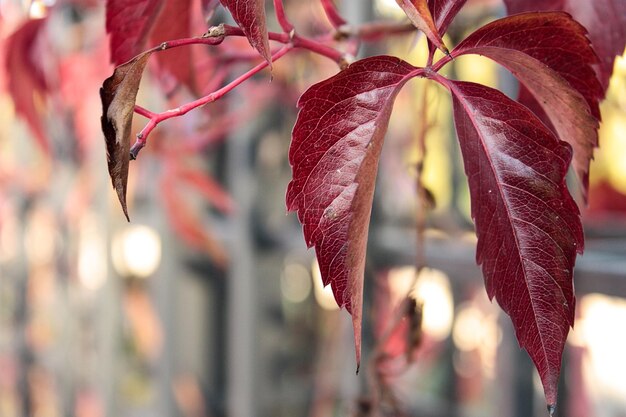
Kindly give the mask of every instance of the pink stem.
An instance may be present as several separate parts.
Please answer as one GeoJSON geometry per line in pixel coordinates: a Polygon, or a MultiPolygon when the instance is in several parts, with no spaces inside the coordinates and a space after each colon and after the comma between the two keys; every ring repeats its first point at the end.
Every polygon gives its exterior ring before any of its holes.
{"type": "Polygon", "coordinates": [[[161,43],[161,44],[150,49],[149,52],[156,52],[168,49],[196,44],[215,45],[221,44],[225,37],[223,33],[216,33],[215,35],[211,35],[203,37],[199,37],[187,38],[172,40],[161,43]]]}
{"type": "Polygon", "coordinates": [[[321,0],[321,4],[328,19],[334,28],[338,29],[342,26],[348,23],[342,18],[337,9],[333,1],[334,0],[321,0]]]}
{"type": "Polygon", "coordinates": [[[444,66],[448,63],[452,61],[455,57],[452,55],[445,55],[439,60],[431,67],[432,71],[437,72],[444,66]]]}
{"type": "Polygon", "coordinates": [[[138,105],[135,105],[134,112],[143,116],[150,119],[154,117],[155,115],[156,114],[138,105]]]}
{"type": "MultiPolygon", "coordinates": [[[[154,114],[144,128],[137,135],[137,139],[130,151],[131,159],[136,159],[139,152],[146,144],[147,138],[153,129],[160,123],[171,118],[181,116],[196,108],[200,107],[208,103],[216,101],[231,91],[239,85],[268,66],[267,62],[263,61],[225,86],[209,94],[194,101],[185,104],[175,109],[168,110],[161,113],[154,114]]],[[[289,43],[272,56],[272,61],[276,61],[289,52],[294,47],[289,43]]]]}
{"type": "Polygon", "coordinates": [[[336,62],[343,68],[348,64],[345,54],[333,48],[312,39],[300,36],[296,33],[293,34],[292,42],[294,47],[308,50],[319,55],[324,56],[336,62]]]}
{"type": "Polygon", "coordinates": [[[290,23],[286,16],[284,9],[283,0],[274,0],[274,7],[277,19],[281,27],[285,33],[290,33],[294,30],[294,26],[290,23]]]}
{"type": "MultiPolygon", "coordinates": [[[[268,32],[269,39],[285,44],[292,43],[294,47],[308,50],[312,52],[326,57],[336,62],[341,66],[346,60],[344,54],[339,51],[316,40],[300,36],[296,33],[282,33],[268,32]]],[[[232,26],[224,25],[224,36],[246,36],[240,28],[232,26]]]]}

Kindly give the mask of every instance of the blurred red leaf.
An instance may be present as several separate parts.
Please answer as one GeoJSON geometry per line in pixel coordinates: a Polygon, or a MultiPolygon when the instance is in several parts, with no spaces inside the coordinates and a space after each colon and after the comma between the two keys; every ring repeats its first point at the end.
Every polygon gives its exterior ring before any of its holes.
{"type": "Polygon", "coordinates": [[[218,0],[202,0],[201,5],[203,14],[206,20],[210,19],[213,15],[214,12],[216,8],[220,3],[220,1],[218,0]]]}
{"type": "Polygon", "coordinates": [[[40,111],[36,97],[42,100],[49,90],[44,71],[41,67],[42,61],[42,56],[36,56],[37,52],[36,46],[40,35],[46,24],[47,19],[34,19],[27,21],[20,27],[7,39],[5,63],[8,76],[8,90],[13,100],[16,113],[25,119],[34,135],[37,142],[46,155],[50,155],[50,143],[41,119],[40,111]]]}
{"type": "Polygon", "coordinates": [[[315,247],[324,285],[330,284],[338,305],[347,309],[352,315],[357,361],[360,363],[361,326],[364,263],[368,229],[378,161],[394,100],[399,90],[414,75],[415,67],[397,58],[380,56],[358,61],[340,73],[309,88],[301,97],[298,104],[300,111],[293,132],[289,155],[293,176],[287,191],[287,208],[291,211],[297,210],[307,245],[315,247]]]}
{"type": "Polygon", "coordinates": [[[161,195],[166,213],[173,230],[181,239],[189,245],[208,254],[218,267],[222,268],[226,267],[228,260],[228,254],[219,242],[210,233],[179,192],[176,183],[173,178],[166,176],[161,181],[161,195]]]}
{"type": "MultiPolygon", "coordinates": [[[[166,41],[191,37],[191,0],[164,0],[163,9],[162,9],[151,33],[151,40],[154,46],[166,41]]],[[[174,76],[181,83],[188,86],[192,91],[195,90],[192,60],[192,49],[188,47],[174,48],[159,53],[156,58],[162,69],[174,76]]]]}
{"type": "Polygon", "coordinates": [[[478,237],[477,262],[481,264],[489,297],[495,297],[502,308],[511,318],[521,347],[527,350],[539,372],[549,406],[554,408],[557,398],[557,387],[561,364],[561,356],[569,329],[574,321],[575,299],[573,285],[573,269],[577,252],[583,251],[583,234],[578,209],[567,189],[565,177],[571,157],[569,146],[557,140],[549,130],[527,109],[496,90],[478,84],[443,80],[453,94],[454,118],[470,188],[472,212],[478,237]]]}
{"type": "Polygon", "coordinates": [[[484,55],[500,63],[512,72],[534,96],[549,119],[560,139],[571,144],[574,151],[574,169],[580,181],[585,195],[588,187],[589,165],[598,142],[598,121],[592,113],[599,115],[598,102],[603,93],[591,66],[595,61],[595,56],[585,35],[585,29],[563,12],[548,13],[526,13],[503,18],[481,27],[460,43],[452,52],[453,57],[469,53],[484,55]]]}
{"type": "Polygon", "coordinates": [[[401,369],[403,369],[414,360],[416,352],[421,344],[422,336],[422,308],[413,297],[403,298],[393,296],[389,280],[389,274],[379,274],[376,281],[376,290],[374,294],[374,307],[373,316],[377,355],[376,362],[377,372],[383,376],[392,376],[399,370],[395,363],[401,359],[401,369]]]}
{"type": "Polygon", "coordinates": [[[251,44],[271,66],[271,55],[266,24],[265,2],[262,0],[220,0],[223,5],[230,11],[235,21],[241,28],[251,44]]]}
{"type": "Polygon", "coordinates": [[[111,62],[117,65],[125,63],[145,49],[147,40],[151,30],[161,9],[163,4],[163,0],[107,0],[106,5],[106,29],[110,36],[110,44],[111,62]]]}
{"type": "Polygon", "coordinates": [[[604,180],[591,187],[588,211],[585,214],[590,217],[601,217],[610,213],[620,213],[623,217],[626,212],[626,194],[622,193],[615,188],[610,182],[604,180]]]}
{"type": "Polygon", "coordinates": [[[183,169],[179,168],[176,172],[176,176],[180,181],[189,185],[195,189],[207,202],[219,210],[226,214],[232,214],[235,209],[235,203],[227,192],[209,175],[197,170],[183,169]]]}
{"type": "Polygon", "coordinates": [[[599,58],[599,62],[595,66],[595,70],[605,91],[608,87],[610,77],[613,70],[613,64],[616,56],[623,54],[626,46],[626,1],[622,0],[505,0],[509,14],[533,11],[564,11],[570,14],[588,30],[593,47],[599,58]]]}

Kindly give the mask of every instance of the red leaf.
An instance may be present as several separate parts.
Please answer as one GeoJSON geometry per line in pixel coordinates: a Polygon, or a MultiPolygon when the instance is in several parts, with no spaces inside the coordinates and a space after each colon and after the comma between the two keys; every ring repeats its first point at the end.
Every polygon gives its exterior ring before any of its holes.
{"type": "Polygon", "coordinates": [[[426,0],[395,0],[404,11],[414,25],[425,34],[430,41],[442,51],[447,54],[448,50],[445,45],[438,31],[430,11],[426,0]]]}
{"type": "Polygon", "coordinates": [[[447,30],[451,22],[468,0],[428,0],[428,6],[431,12],[436,27],[440,34],[444,34],[447,30]]]}
{"type": "Polygon", "coordinates": [[[564,13],[529,13],[516,15],[497,20],[478,29],[456,47],[452,53],[453,57],[470,53],[484,55],[498,62],[507,68],[528,88],[547,115],[560,139],[566,141],[572,145],[574,152],[574,169],[580,181],[585,195],[588,187],[589,165],[598,142],[598,121],[593,114],[599,117],[598,102],[602,95],[602,91],[591,66],[595,61],[595,56],[585,35],[585,29],[564,13]]]}
{"type": "Polygon", "coordinates": [[[271,66],[271,54],[269,46],[268,36],[266,24],[266,16],[263,0],[220,0],[223,5],[230,11],[234,19],[243,31],[250,43],[261,55],[271,66]]]}
{"type": "Polygon", "coordinates": [[[8,90],[13,100],[16,112],[25,119],[36,138],[37,142],[45,154],[50,154],[50,147],[49,140],[45,132],[35,100],[35,95],[42,97],[47,93],[48,87],[41,64],[41,57],[37,58],[33,56],[36,51],[36,45],[40,31],[45,27],[46,19],[34,19],[26,22],[8,38],[6,50],[6,69],[8,76],[8,90]]]}
{"type": "MultiPolygon", "coordinates": [[[[154,45],[158,45],[165,41],[191,37],[191,0],[165,0],[162,12],[160,13],[152,31],[151,40],[154,45]]],[[[192,50],[188,47],[173,48],[158,54],[156,58],[162,68],[171,74],[179,81],[194,90],[193,79],[192,50]]]]}
{"type": "Polygon", "coordinates": [[[478,235],[477,262],[481,264],[489,297],[495,297],[502,308],[511,318],[521,347],[527,350],[539,372],[549,405],[555,407],[562,352],[569,328],[574,322],[575,297],[573,287],[573,268],[577,252],[583,251],[583,234],[577,206],[567,191],[565,177],[571,157],[571,151],[568,145],[557,140],[549,130],[527,109],[496,90],[477,84],[443,80],[453,94],[455,123],[470,187],[472,214],[478,235]]]}
{"type": "Polygon", "coordinates": [[[612,73],[615,57],[624,53],[626,45],[626,2],[622,0],[505,0],[509,14],[527,11],[564,11],[569,13],[586,28],[595,51],[599,58],[599,62],[594,67],[605,92],[608,87],[609,80],[612,73]]]}
{"type": "Polygon", "coordinates": [[[288,211],[297,210],[307,245],[315,247],[324,285],[331,284],[337,304],[352,313],[357,360],[357,365],[360,361],[361,326],[363,279],[367,235],[379,156],[396,94],[417,69],[395,57],[379,56],[358,61],[340,73],[309,88],[299,100],[300,112],[293,132],[289,155],[293,173],[286,196],[288,211]]]}
{"type": "Polygon", "coordinates": [[[198,170],[180,169],[175,172],[182,182],[183,181],[196,189],[206,200],[209,203],[219,210],[226,214],[232,214],[235,209],[235,204],[230,195],[210,176],[198,170]]]}
{"type": "Polygon", "coordinates": [[[202,10],[205,20],[208,21],[213,15],[216,8],[220,3],[220,1],[218,0],[202,0],[201,3],[202,10]]]}
{"type": "Polygon", "coordinates": [[[161,182],[161,195],[168,218],[171,225],[176,234],[186,243],[191,246],[206,253],[219,268],[224,268],[228,263],[228,255],[225,249],[220,243],[206,228],[198,217],[177,190],[176,184],[171,178],[165,177],[161,182]]]}
{"type": "Polygon", "coordinates": [[[397,375],[399,364],[404,368],[414,361],[423,338],[422,329],[422,306],[412,296],[405,299],[394,296],[390,285],[388,272],[377,276],[374,298],[373,324],[377,353],[376,364],[377,372],[383,377],[397,375]]]}
{"type": "Polygon", "coordinates": [[[106,7],[106,29],[110,36],[111,62],[118,65],[126,62],[144,50],[146,45],[146,41],[162,6],[164,0],[107,0],[106,7]]]}

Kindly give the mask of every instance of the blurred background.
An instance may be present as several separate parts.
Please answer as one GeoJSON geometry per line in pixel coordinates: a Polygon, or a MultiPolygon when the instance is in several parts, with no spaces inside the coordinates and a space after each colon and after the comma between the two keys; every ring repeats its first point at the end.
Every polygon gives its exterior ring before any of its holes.
{"type": "MultiPolygon", "coordinates": [[[[439,87],[416,79],[398,96],[382,156],[370,232],[365,284],[363,365],[356,376],[351,322],[347,312],[338,310],[329,290],[322,288],[313,251],[307,251],[295,214],[286,215],[284,196],[291,172],[287,156],[297,97],[310,85],[337,72],[336,64],[304,52],[290,54],[274,65],[271,84],[267,70],[216,103],[158,125],[138,160],[131,163],[129,190],[130,223],[126,222],[108,177],[98,92],[103,80],[111,74],[102,0],[0,0],[0,417],[27,416],[44,417],[369,416],[375,404],[380,415],[514,417],[545,416],[542,386],[525,352],[519,350],[508,318],[486,296],[480,271],[474,262],[475,238],[469,212],[469,196],[453,128],[449,96],[439,87]],[[409,290],[417,298],[419,317],[408,342],[406,330],[385,335],[385,325],[409,290]],[[417,165],[429,200],[427,212],[416,197],[417,165]],[[425,222],[424,244],[417,245],[416,223],[425,222]],[[425,158],[417,141],[426,133],[425,158]],[[416,262],[427,265],[415,280],[416,262]]],[[[626,59],[618,57],[608,95],[602,106],[601,147],[593,162],[589,207],[583,209],[587,246],[574,271],[579,314],[565,350],[558,416],[626,417],[626,330],[626,70],[626,59]]],[[[227,40],[218,50],[193,46],[188,55],[173,55],[178,65],[152,59],[138,96],[138,105],[160,112],[212,91],[259,60],[244,39],[227,40]],[[194,74],[175,74],[191,67],[194,74]]],[[[444,70],[448,76],[495,86],[515,97],[515,80],[497,65],[480,57],[463,56],[444,70]]],[[[453,45],[478,26],[505,14],[500,1],[470,1],[446,36],[446,44],[453,45]]],[[[361,45],[361,56],[390,52],[420,66],[427,60],[424,39],[408,33],[361,45]]],[[[401,21],[402,13],[393,0],[342,1],[341,10],[351,24],[375,20],[401,21]]],[[[286,1],[287,13],[301,32],[312,36],[330,31],[318,1],[286,1]]],[[[207,28],[198,4],[189,18],[201,34],[207,28]]],[[[230,21],[228,14],[219,7],[210,22],[230,21]]],[[[137,132],[147,121],[136,114],[133,125],[137,132]]],[[[269,26],[278,29],[268,2],[269,26]]]]}

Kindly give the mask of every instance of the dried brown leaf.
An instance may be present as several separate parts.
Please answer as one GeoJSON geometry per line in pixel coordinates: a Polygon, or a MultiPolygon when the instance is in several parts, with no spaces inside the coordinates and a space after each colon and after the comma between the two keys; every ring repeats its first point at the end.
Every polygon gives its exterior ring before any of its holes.
{"type": "Polygon", "coordinates": [[[130,154],[130,138],[134,108],[137,94],[143,71],[151,52],[145,52],[126,63],[117,67],[112,75],[103,82],[100,93],[103,109],[101,123],[106,142],[108,168],[110,176],[126,217],[129,221],[126,200],[126,196],[130,154]]]}

